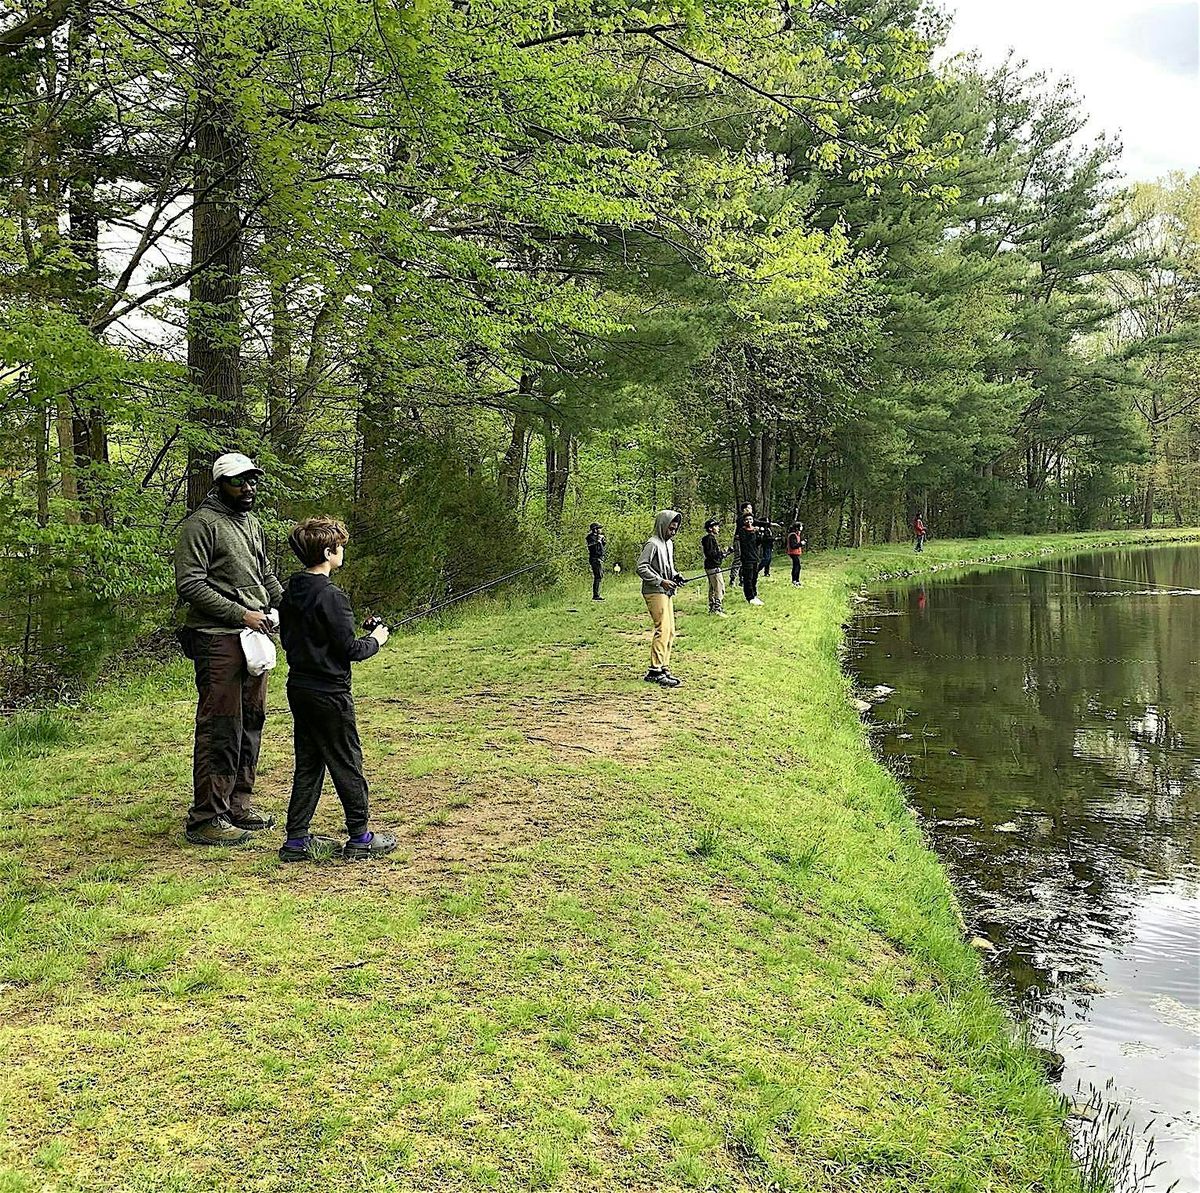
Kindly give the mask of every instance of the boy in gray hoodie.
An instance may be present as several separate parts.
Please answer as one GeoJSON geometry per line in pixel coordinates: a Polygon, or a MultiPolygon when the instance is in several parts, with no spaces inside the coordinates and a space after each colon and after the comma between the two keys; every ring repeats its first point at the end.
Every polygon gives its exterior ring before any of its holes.
{"type": "Polygon", "coordinates": [[[677,687],[682,682],[668,671],[670,655],[675,635],[673,596],[677,587],[685,579],[675,568],[672,541],[681,526],[681,514],[672,510],[662,510],[655,517],[654,532],[644,545],[637,564],[637,573],[642,580],[642,592],[654,625],[650,654],[650,667],[643,680],[667,687],[677,687]]]}

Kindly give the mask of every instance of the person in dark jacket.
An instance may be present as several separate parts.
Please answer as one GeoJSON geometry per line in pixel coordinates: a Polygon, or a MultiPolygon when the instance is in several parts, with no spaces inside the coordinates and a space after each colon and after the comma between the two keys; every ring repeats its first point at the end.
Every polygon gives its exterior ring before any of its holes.
{"type": "Polygon", "coordinates": [[[605,539],[602,527],[599,523],[592,522],[586,540],[589,563],[593,579],[593,590],[592,599],[598,601],[604,599],[600,593],[603,571],[603,562],[605,551],[605,539]]]}
{"type": "Polygon", "coordinates": [[[351,664],[371,658],[388,639],[388,628],[380,623],[367,636],[358,637],[348,597],[330,580],[330,572],[343,565],[348,533],[341,522],[324,516],[303,520],[289,535],[289,545],[306,568],[290,578],[280,606],[281,638],[289,663],[287,693],[294,720],[295,768],[287,818],[286,839],[279,852],[284,862],[312,860],[337,842],[312,837],[309,832],[327,768],[344,810],[348,839],[341,849],[347,860],[383,855],[397,848],[393,834],[369,831],[368,796],[351,686],[351,664]]]}
{"type": "Polygon", "coordinates": [[[727,616],[722,608],[725,589],[723,562],[729,551],[721,547],[719,540],[720,525],[718,519],[711,519],[705,523],[705,534],[701,541],[705,572],[708,579],[708,600],[710,613],[722,617],[727,616]]]}
{"type": "Polygon", "coordinates": [[[181,647],[194,665],[198,695],[193,758],[193,796],[185,827],[186,840],[196,845],[238,845],[274,825],[274,819],[251,806],[266,710],[268,672],[250,675],[240,637],[244,630],[267,633],[274,628],[271,611],[283,593],[273,569],[263,529],[252,512],[263,471],[241,453],[225,453],[213,463],[213,491],[184,522],[173,560],[179,602],[187,606],[186,621],[179,631],[181,647]]]}
{"type": "Polygon", "coordinates": [[[774,547],[774,537],[770,520],[767,518],[755,524],[759,535],[760,556],[759,569],[761,574],[769,577],[774,547]]]}
{"type": "Polygon", "coordinates": [[[808,541],[803,537],[804,528],[802,522],[794,522],[790,528],[786,540],[786,550],[791,560],[792,568],[792,582],[793,586],[799,587],[803,553],[808,541]]]}
{"type": "Polygon", "coordinates": [[[748,603],[754,605],[763,605],[757,594],[757,587],[759,556],[759,532],[755,525],[752,513],[744,513],[736,535],[740,549],[742,566],[741,578],[744,595],[748,603]]]}
{"type": "Polygon", "coordinates": [[[748,512],[753,516],[753,505],[746,501],[739,508],[733,522],[734,534],[731,553],[732,557],[732,564],[730,574],[730,584],[735,585],[739,584],[741,573],[741,547],[737,531],[741,524],[744,515],[748,512]]]}

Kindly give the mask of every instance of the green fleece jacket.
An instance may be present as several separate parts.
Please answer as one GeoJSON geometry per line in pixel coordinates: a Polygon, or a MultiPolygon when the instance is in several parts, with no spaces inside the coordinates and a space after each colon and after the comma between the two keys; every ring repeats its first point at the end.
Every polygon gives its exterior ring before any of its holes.
{"type": "Polygon", "coordinates": [[[247,611],[265,611],[279,603],[283,589],[271,566],[265,535],[255,515],[231,510],[215,495],[211,495],[185,520],[174,558],[176,590],[188,607],[186,626],[203,633],[239,632],[247,611]]]}

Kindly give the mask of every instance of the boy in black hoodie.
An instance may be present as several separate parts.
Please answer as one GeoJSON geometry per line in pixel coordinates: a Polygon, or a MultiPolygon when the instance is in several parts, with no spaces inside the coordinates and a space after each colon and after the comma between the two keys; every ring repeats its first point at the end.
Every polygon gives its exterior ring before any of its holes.
{"type": "Polygon", "coordinates": [[[350,664],[372,657],[389,637],[386,625],[377,625],[368,636],[357,637],[348,597],[330,581],[330,572],[343,565],[348,533],[343,523],[325,516],[304,519],[289,535],[289,545],[306,568],[291,577],[280,602],[281,639],[289,662],[287,693],[294,720],[295,769],[284,844],[279,852],[283,862],[313,860],[315,846],[334,844],[308,835],[321,792],[325,771],[329,771],[345,813],[348,838],[341,850],[347,861],[385,854],[397,848],[394,835],[368,830],[368,796],[351,687],[350,664]]]}

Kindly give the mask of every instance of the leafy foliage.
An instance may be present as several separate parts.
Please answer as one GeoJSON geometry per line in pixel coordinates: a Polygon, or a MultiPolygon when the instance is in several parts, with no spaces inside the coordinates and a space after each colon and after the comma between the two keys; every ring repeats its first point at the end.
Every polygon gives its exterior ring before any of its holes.
{"type": "Polygon", "coordinates": [[[989,74],[970,61],[933,65],[942,29],[913,3],[685,0],[630,9],[602,1],[379,4],[274,0],[75,0],[0,18],[0,443],[22,584],[45,587],[53,576],[111,600],[160,587],[179,519],[204,496],[211,455],[233,447],[256,455],[269,471],[266,514],[272,527],[322,507],[351,518],[359,596],[420,605],[533,555],[569,561],[591,516],[635,519],[666,499],[692,513],[749,497],[780,519],[804,515],[816,542],[895,536],[918,508],[940,533],[1155,517],[1157,491],[1184,517],[1185,493],[1165,482],[1169,460],[1200,458],[1190,430],[1196,228],[1181,179],[1129,195],[1116,185],[1117,145],[1083,138],[1084,113],[1072,91],[1011,62],[989,74]]]}

